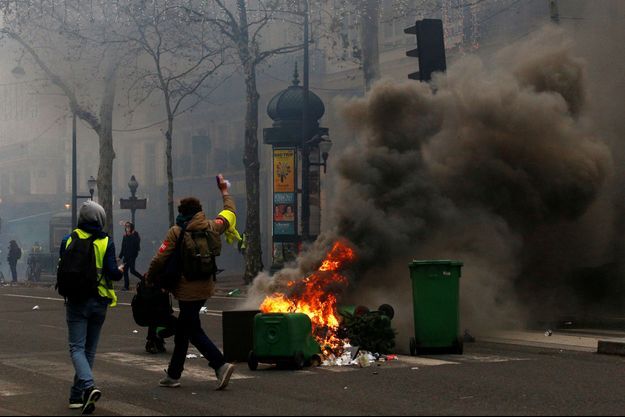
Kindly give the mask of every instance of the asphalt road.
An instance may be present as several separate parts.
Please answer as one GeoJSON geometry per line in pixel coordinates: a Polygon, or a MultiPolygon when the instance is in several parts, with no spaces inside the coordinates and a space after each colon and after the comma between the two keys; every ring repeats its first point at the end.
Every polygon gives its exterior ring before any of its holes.
{"type": "MultiPolygon", "coordinates": [[[[317,368],[296,372],[264,367],[254,373],[241,363],[228,390],[221,392],[214,391],[215,376],[202,359],[189,359],[180,389],[166,389],[156,386],[169,359],[167,355],[150,356],[144,352],[145,331],[133,323],[129,305],[123,305],[109,311],[96,362],[95,377],[104,394],[95,415],[470,415],[620,415],[625,413],[625,359],[585,353],[478,342],[467,346],[465,355],[418,358],[403,357],[399,360],[368,368],[317,368]]],[[[73,373],[68,353],[63,303],[53,290],[2,286],[0,290],[0,415],[72,415],[67,408],[68,392],[73,373]]],[[[233,308],[238,300],[225,297],[211,300],[207,306],[212,312],[203,318],[205,328],[217,343],[221,343],[221,320],[219,311],[233,308]]],[[[130,294],[122,294],[120,302],[130,303],[130,294]]]]}

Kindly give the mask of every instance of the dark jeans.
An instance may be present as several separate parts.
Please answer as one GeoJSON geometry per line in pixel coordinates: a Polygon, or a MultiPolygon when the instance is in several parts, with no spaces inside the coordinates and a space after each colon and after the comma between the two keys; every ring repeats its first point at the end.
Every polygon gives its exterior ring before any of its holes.
{"type": "Polygon", "coordinates": [[[17,282],[17,261],[18,260],[14,261],[9,260],[9,264],[12,276],[12,282],[17,282]]]}
{"type": "Polygon", "coordinates": [[[174,379],[179,379],[182,375],[190,341],[208,361],[210,367],[216,370],[225,364],[224,356],[221,352],[207,336],[201,326],[201,322],[199,314],[200,310],[204,305],[207,300],[189,302],[179,301],[180,313],[178,318],[174,352],[167,372],[170,377],[174,379]]]}
{"type": "Polygon", "coordinates": [[[143,275],[138,272],[135,268],[136,258],[131,258],[129,259],[125,259],[124,280],[124,287],[127,291],[129,288],[130,283],[129,280],[129,273],[132,273],[133,275],[141,280],[143,279],[143,275]]]}
{"type": "Polygon", "coordinates": [[[70,396],[71,399],[82,399],[84,390],[95,385],[92,371],[94,364],[95,357],[102,327],[105,321],[109,300],[98,297],[94,297],[85,302],[73,302],[68,300],[66,307],[66,313],[69,337],[69,342],[71,358],[75,369],[74,383],[71,389],[70,396]]]}

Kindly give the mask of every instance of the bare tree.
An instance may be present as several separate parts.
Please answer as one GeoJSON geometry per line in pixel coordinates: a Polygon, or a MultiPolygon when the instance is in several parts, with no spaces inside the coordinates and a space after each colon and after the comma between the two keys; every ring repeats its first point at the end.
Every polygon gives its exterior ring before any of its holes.
{"type": "Polygon", "coordinates": [[[288,25],[288,19],[284,16],[293,16],[293,1],[250,2],[243,0],[226,1],[222,0],[214,0],[214,7],[198,7],[188,10],[198,18],[214,26],[224,38],[226,44],[235,54],[238,65],[245,79],[246,91],[245,148],[243,161],[245,166],[247,211],[245,236],[247,241],[247,246],[245,254],[246,266],[244,277],[245,282],[250,283],[263,268],[262,259],[260,229],[260,164],[258,152],[259,102],[260,97],[257,86],[257,70],[260,65],[272,57],[297,51],[302,48],[301,42],[296,39],[292,43],[278,46],[266,46],[262,38],[270,23],[281,21],[288,25]]]}
{"type": "Polygon", "coordinates": [[[112,172],[115,155],[113,144],[112,127],[118,69],[127,51],[122,50],[115,44],[107,42],[110,27],[115,18],[115,12],[107,2],[93,2],[88,5],[78,0],[23,0],[0,2],[0,8],[3,13],[3,20],[0,30],[1,37],[15,42],[34,65],[54,87],[58,88],[68,98],[70,110],[98,135],[100,161],[97,180],[99,200],[107,214],[107,226],[109,234],[113,232],[112,172]],[[100,101],[97,106],[92,105],[93,101],[100,101]]]}
{"type": "Polygon", "coordinates": [[[166,146],[166,169],[168,181],[168,215],[170,226],[174,226],[174,186],[172,152],[175,117],[200,103],[205,97],[205,84],[224,64],[223,47],[215,42],[219,38],[210,35],[211,26],[188,13],[188,9],[175,3],[155,3],[147,7],[143,1],[121,9],[127,15],[130,28],[127,35],[121,33],[120,38],[124,37],[140,51],[140,56],[147,56],[150,64],[137,66],[134,81],[128,91],[134,98],[138,106],[156,92],[160,92],[167,117],[167,128],[165,132],[166,146]]]}

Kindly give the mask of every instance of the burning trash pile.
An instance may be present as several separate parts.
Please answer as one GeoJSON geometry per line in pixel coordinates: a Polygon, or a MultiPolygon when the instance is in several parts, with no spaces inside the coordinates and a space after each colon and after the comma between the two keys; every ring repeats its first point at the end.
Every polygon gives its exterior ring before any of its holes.
{"type": "Polygon", "coordinates": [[[338,299],[349,288],[349,280],[344,273],[356,259],[355,252],[346,242],[339,241],[334,244],[317,270],[302,280],[292,280],[285,283],[286,291],[278,292],[266,297],[259,308],[264,313],[304,313],[310,318],[312,325],[312,335],[321,348],[323,366],[339,366],[358,365],[362,367],[381,359],[387,360],[380,355],[389,353],[395,344],[395,332],[391,327],[391,320],[394,314],[392,307],[387,305],[380,306],[379,311],[371,312],[365,307],[344,306],[339,308],[338,299]]]}

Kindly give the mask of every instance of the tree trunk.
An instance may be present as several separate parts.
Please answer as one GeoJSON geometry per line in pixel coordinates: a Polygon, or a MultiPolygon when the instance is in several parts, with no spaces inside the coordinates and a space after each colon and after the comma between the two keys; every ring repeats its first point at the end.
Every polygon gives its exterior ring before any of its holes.
{"type": "Polygon", "coordinates": [[[98,196],[99,202],[104,208],[107,216],[105,230],[113,238],[113,199],[112,195],[113,175],[113,162],[115,158],[115,154],[113,144],[113,116],[116,91],[116,86],[117,66],[113,66],[107,74],[105,79],[104,92],[100,109],[100,120],[101,124],[98,132],[99,138],[99,145],[100,161],[97,180],[98,186],[98,196]]]}
{"type": "Polygon", "coordinates": [[[365,91],[369,91],[374,83],[381,77],[379,54],[379,20],[380,5],[379,0],[363,0],[363,7],[360,25],[360,34],[362,57],[362,67],[365,87],[365,91]]]}
{"type": "Polygon", "coordinates": [[[256,56],[252,54],[252,50],[257,51],[256,45],[250,44],[249,28],[248,24],[246,0],[237,0],[237,6],[239,14],[239,23],[240,37],[238,41],[238,47],[239,57],[243,66],[246,85],[247,106],[246,111],[245,140],[244,162],[246,177],[246,191],[247,213],[245,234],[247,241],[247,246],[245,254],[245,267],[244,279],[245,283],[251,283],[257,275],[263,269],[260,232],[260,183],[259,179],[260,167],[258,152],[259,96],[256,83],[256,56]]]}
{"type": "Polygon", "coordinates": [[[172,149],[172,144],[174,121],[174,117],[170,114],[168,117],[168,129],[166,133],[166,164],[168,187],[168,203],[169,223],[171,228],[175,224],[174,205],[174,183],[173,172],[172,149]]]}
{"type": "Polygon", "coordinates": [[[245,135],[245,153],[244,160],[246,180],[247,213],[246,226],[247,248],[245,255],[246,267],[244,278],[246,283],[251,283],[263,268],[262,261],[261,236],[260,231],[260,164],[258,154],[258,122],[259,96],[256,84],[256,70],[255,65],[251,64],[246,66],[245,70],[247,101],[245,135]]]}

